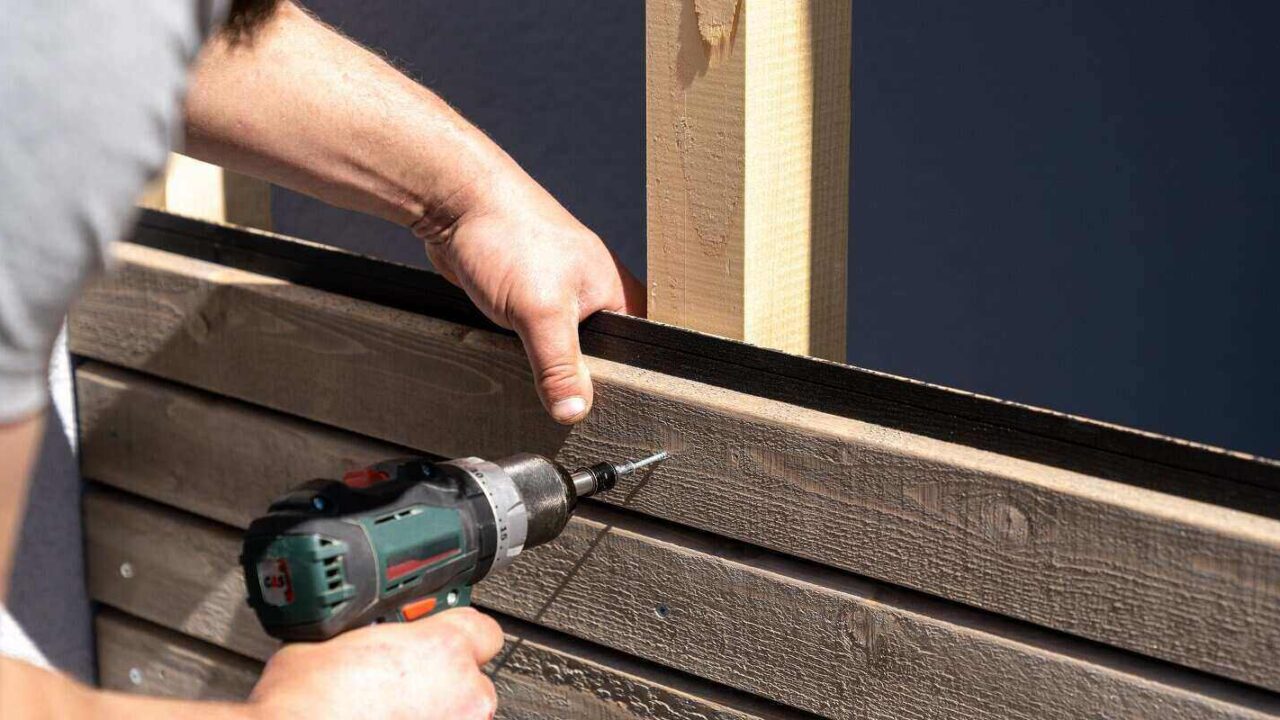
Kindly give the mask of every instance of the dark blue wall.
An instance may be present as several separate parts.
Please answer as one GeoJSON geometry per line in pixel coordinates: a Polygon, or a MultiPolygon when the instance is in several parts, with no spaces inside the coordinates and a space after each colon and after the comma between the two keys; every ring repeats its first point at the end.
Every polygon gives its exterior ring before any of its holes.
{"type": "Polygon", "coordinates": [[[1222,445],[1280,456],[1279,293],[1274,280],[1280,261],[1280,180],[1277,152],[1280,3],[1185,0],[1139,3],[1103,0],[942,3],[905,0],[856,0],[851,360],[857,364],[1222,445]]]}
{"type": "MultiPolygon", "coordinates": [[[[645,258],[644,12],[641,0],[514,2],[507,0],[473,0],[463,3],[314,0],[306,4],[323,19],[382,52],[399,67],[440,94],[499,143],[566,206],[610,244],[629,267],[642,274],[645,258]]],[[[273,198],[275,220],[279,231],[357,248],[405,262],[425,264],[421,248],[412,237],[393,225],[332,209],[299,195],[283,191],[273,198]]]]}
{"type": "MultiPolygon", "coordinates": [[[[1269,280],[1280,257],[1280,182],[1277,151],[1280,2],[993,0],[971,3],[858,0],[854,1],[854,180],[850,282],[850,363],[1222,445],[1280,456],[1278,304],[1280,293],[1269,280]]],[[[576,2],[363,3],[317,0],[309,4],[324,18],[389,54],[484,128],[640,272],[644,261],[643,2],[576,2]]],[[[420,263],[420,249],[400,230],[282,193],[275,207],[279,230],[420,263]]]]}

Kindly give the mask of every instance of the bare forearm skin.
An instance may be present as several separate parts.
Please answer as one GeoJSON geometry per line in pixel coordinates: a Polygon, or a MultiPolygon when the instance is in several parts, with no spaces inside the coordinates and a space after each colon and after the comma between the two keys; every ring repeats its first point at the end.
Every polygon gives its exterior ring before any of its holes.
{"type": "Polygon", "coordinates": [[[29,479],[39,445],[43,427],[43,413],[21,420],[0,424],[0,604],[5,601],[13,559],[13,554],[16,550],[25,509],[29,479]]]}
{"type": "Polygon", "coordinates": [[[514,167],[511,158],[433,93],[407,77],[379,57],[337,33],[292,3],[285,3],[248,39],[235,43],[223,36],[208,44],[195,70],[186,106],[187,154],[303,192],[335,205],[372,214],[408,227],[426,217],[426,233],[442,230],[469,208],[472,188],[489,175],[514,167]]]}

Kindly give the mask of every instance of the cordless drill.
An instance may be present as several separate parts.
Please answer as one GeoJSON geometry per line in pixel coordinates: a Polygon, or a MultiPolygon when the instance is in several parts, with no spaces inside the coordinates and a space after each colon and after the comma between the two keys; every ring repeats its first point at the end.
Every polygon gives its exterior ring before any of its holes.
{"type": "Polygon", "coordinates": [[[263,516],[253,521],[246,534],[241,558],[251,606],[268,634],[285,641],[319,641],[372,623],[410,621],[470,602],[471,587],[493,571],[506,567],[523,551],[554,539],[563,530],[579,499],[612,489],[618,479],[667,457],[664,451],[635,462],[603,462],[571,472],[540,455],[520,454],[492,462],[473,457],[437,462],[421,458],[393,459],[345,474],[343,480],[311,480],[278,498],[263,516]]]}

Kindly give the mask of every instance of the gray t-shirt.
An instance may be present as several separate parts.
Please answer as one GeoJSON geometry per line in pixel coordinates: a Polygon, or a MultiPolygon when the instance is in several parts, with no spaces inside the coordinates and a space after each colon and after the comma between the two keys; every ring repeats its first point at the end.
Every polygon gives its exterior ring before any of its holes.
{"type": "Polygon", "coordinates": [[[46,369],[53,341],[67,309],[85,280],[105,266],[107,244],[123,237],[135,217],[134,202],[147,181],[162,169],[169,149],[179,144],[187,71],[206,38],[223,19],[231,0],[152,0],[124,3],[113,0],[15,2],[0,2],[0,235],[0,422],[19,419],[40,409],[46,401],[46,369]]]}

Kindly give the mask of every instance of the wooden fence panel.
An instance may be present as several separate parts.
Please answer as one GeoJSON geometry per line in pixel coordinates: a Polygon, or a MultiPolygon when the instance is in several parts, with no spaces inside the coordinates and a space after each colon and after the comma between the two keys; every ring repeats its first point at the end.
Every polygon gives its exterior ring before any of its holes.
{"type": "MultiPolygon", "coordinates": [[[[597,407],[588,421],[571,432],[552,426],[538,405],[518,343],[512,338],[138,246],[123,247],[123,273],[92,290],[72,315],[71,348],[76,352],[410,447],[448,455],[540,451],[570,462],[668,448],[674,459],[602,498],[606,502],[1031,622],[1273,689],[1280,689],[1280,520],[1168,494],[596,358],[589,361],[597,386],[597,407]]],[[[1149,470],[1188,484],[1212,484],[1214,477],[1149,463],[1149,470]]],[[[90,411],[85,418],[86,436],[114,427],[111,412],[90,411]]]]}
{"type": "MultiPolygon", "coordinates": [[[[501,671],[493,678],[499,697],[498,718],[509,720],[563,720],[571,717],[607,720],[778,720],[785,716],[767,709],[760,713],[731,708],[531,642],[510,634],[499,658],[506,658],[501,671]]],[[[208,700],[240,700],[249,696],[263,663],[106,607],[95,618],[101,685],[107,689],[156,696],[208,700]]]]}
{"type": "MultiPolygon", "coordinates": [[[[532,551],[511,569],[477,586],[478,604],[801,709],[831,717],[925,717],[929,716],[1070,718],[1095,715],[1186,717],[1259,717],[1280,708],[1274,696],[1160,665],[1148,667],[1119,654],[979,613],[794,562],[703,535],[654,525],[646,520],[597,507],[586,509],[556,542],[532,551]]],[[[276,644],[264,635],[243,600],[243,579],[236,561],[240,540],[235,529],[113,493],[92,494],[86,502],[91,592],[95,598],[155,622],[253,656],[265,657],[276,644]]],[[[137,471],[119,485],[146,493],[154,478],[171,473],[163,464],[137,462],[137,471]]],[[[224,446],[212,442],[209,453],[234,452],[235,436],[224,446]]],[[[239,486],[254,480],[223,479],[239,486]]]]}

